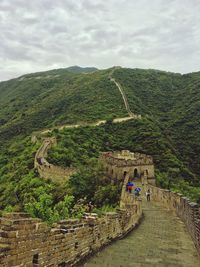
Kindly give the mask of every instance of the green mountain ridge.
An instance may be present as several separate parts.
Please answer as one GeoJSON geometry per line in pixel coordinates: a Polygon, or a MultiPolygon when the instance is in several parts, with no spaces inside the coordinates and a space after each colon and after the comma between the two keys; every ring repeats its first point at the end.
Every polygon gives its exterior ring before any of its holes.
{"type": "Polygon", "coordinates": [[[75,74],[79,74],[84,73],[86,74],[94,72],[98,70],[97,68],[93,67],[85,67],[75,66],[71,66],[71,67],[56,69],[45,71],[38,72],[34,73],[26,74],[19,77],[20,79],[23,78],[50,78],[51,75],[58,75],[65,74],[67,72],[73,73],[75,74]]]}
{"type": "MultiPolygon", "coordinates": [[[[11,80],[0,84],[0,139],[4,138],[5,139],[18,134],[30,134],[31,131],[50,126],[66,123],[71,123],[83,121],[92,121],[94,120],[108,117],[110,113],[117,116],[123,116],[126,114],[120,94],[113,84],[108,80],[106,71],[99,71],[89,74],[72,73],[61,70],[59,76],[54,75],[47,78],[36,79],[36,78],[23,80],[19,79],[11,80]],[[114,93],[116,102],[115,104],[112,99],[114,93]]],[[[43,73],[45,78],[46,73],[43,73]]]]}
{"type": "MultiPolygon", "coordinates": [[[[70,124],[94,122],[102,119],[110,121],[112,118],[128,116],[121,94],[118,88],[109,78],[111,72],[113,77],[119,83],[127,97],[130,108],[133,113],[142,115],[141,121],[126,122],[115,125],[108,125],[103,128],[94,130],[94,135],[92,129],[74,130],[60,134],[55,132],[51,133],[58,136],[58,148],[51,151],[52,162],[63,166],[67,161],[73,164],[87,165],[89,158],[98,157],[99,151],[104,150],[126,149],[150,154],[154,156],[157,170],[157,179],[161,186],[168,187],[170,181],[174,179],[180,188],[182,181],[187,181],[190,185],[182,185],[184,192],[190,191],[190,186],[199,186],[200,168],[200,72],[183,74],[154,70],[149,70],[121,68],[101,70],[90,68],[82,69],[73,66],[70,70],[61,69],[25,75],[15,79],[0,83],[0,184],[1,190],[0,207],[4,208],[9,205],[20,206],[19,210],[24,210],[25,204],[40,184],[47,194],[54,191],[52,198],[53,204],[62,198],[63,190],[52,185],[50,190],[47,182],[40,180],[33,170],[33,158],[38,146],[30,144],[30,136],[34,131],[66,124],[70,124]]],[[[198,199],[198,191],[193,199],[198,199]]]]}

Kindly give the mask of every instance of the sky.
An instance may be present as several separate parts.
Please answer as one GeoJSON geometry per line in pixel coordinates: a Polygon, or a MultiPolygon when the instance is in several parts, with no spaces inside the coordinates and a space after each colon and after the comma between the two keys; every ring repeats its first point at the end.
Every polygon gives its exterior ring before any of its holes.
{"type": "Polygon", "coordinates": [[[184,73],[200,71],[200,0],[75,0],[0,0],[0,80],[6,80],[28,73],[66,67],[74,65],[102,68],[108,68],[112,66],[120,66],[132,68],[150,68],[184,73]]]}

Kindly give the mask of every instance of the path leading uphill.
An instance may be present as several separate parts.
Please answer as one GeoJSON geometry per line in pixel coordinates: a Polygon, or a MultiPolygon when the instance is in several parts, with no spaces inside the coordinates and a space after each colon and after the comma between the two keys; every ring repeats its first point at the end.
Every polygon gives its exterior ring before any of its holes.
{"type": "MultiPolygon", "coordinates": [[[[122,96],[126,110],[129,116],[120,118],[116,118],[112,121],[115,123],[117,123],[125,121],[132,119],[140,119],[142,118],[140,114],[138,115],[137,115],[132,112],[131,112],[127,98],[125,93],[122,87],[112,76],[115,70],[119,68],[120,67],[116,67],[111,70],[111,71],[108,78],[110,79],[110,81],[114,82],[116,86],[120,92],[122,96]]],[[[73,124],[66,124],[58,126],[53,127],[51,128],[45,129],[39,132],[39,134],[43,135],[44,134],[51,133],[53,130],[58,129],[56,130],[61,130],[65,128],[74,128],[86,126],[98,126],[101,124],[105,124],[106,122],[106,120],[99,120],[99,121],[92,123],[73,124]]],[[[34,133],[32,137],[37,136],[37,133],[34,133]]]]}
{"type": "Polygon", "coordinates": [[[129,117],[136,118],[140,119],[141,117],[141,115],[137,115],[132,112],[129,105],[126,95],[122,87],[116,80],[113,76],[112,76],[115,70],[120,68],[122,67],[116,67],[114,68],[113,68],[109,75],[109,77],[110,81],[114,83],[120,92],[120,93],[122,96],[126,110],[128,113],[129,117]]]}
{"type": "Polygon", "coordinates": [[[127,98],[121,86],[114,78],[110,78],[111,81],[115,83],[115,84],[119,90],[122,96],[125,106],[126,109],[130,117],[132,117],[137,116],[131,112],[127,98]]]}
{"type": "Polygon", "coordinates": [[[129,236],[121,240],[117,241],[113,244],[107,247],[101,252],[90,259],[83,267],[199,267],[200,264],[197,252],[183,222],[170,211],[166,210],[157,203],[146,203],[146,200],[143,200],[143,204],[144,218],[142,222],[136,230],[132,232],[129,236]]]}

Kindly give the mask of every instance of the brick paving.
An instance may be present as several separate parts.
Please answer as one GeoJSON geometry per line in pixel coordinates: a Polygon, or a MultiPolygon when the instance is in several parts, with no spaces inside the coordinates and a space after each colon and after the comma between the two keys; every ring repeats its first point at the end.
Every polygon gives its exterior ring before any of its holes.
{"type": "Polygon", "coordinates": [[[107,247],[102,251],[88,260],[88,262],[84,264],[84,267],[200,267],[200,259],[185,226],[177,216],[162,207],[157,203],[148,203],[143,199],[143,204],[144,218],[140,226],[129,234],[126,238],[119,240],[107,247]]]}

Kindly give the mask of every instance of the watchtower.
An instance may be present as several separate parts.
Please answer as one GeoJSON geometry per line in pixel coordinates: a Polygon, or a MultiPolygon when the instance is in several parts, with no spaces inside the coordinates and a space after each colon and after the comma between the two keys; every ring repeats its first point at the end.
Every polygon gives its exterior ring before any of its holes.
{"type": "Polygon", "coordinates": [[[108,174],[112,179],[112,180],[120,182],[124,182],[125,177],[127,181],[132,181],[137,180],[141,182],[143,182],[142,180],[145,176],[147,180],[146,182],[150,184],[155,185],[154,169],[153,159],[151,156],[144,154],[131,152],[127,150],[121,150],[123,151],[115,152],[103,152],[100,157],[100,159],[108,174]]]}

